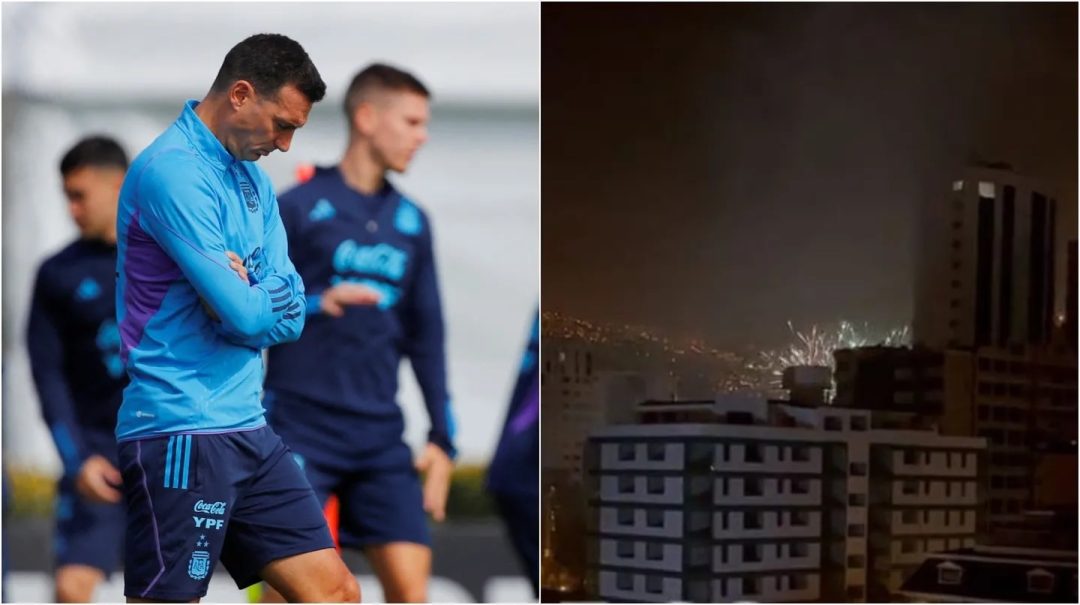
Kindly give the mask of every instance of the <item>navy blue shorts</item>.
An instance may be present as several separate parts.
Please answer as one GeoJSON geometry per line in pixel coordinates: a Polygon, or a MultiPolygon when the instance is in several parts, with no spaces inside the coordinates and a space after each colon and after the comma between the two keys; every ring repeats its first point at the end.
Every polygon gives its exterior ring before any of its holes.
{"type": "Polygon", "coordinates": [[[260,581],[260,570],[273,560],[334,546],[319,504],[306,479],[280,438],[267,426],[258,429],[212,434],[180,434],[124,442],[118,445],[128,517],[125,541],[125,596],[147,599],[185,601],[205,596],[212,572],[219,559],[241,589],[260,581]]]}
{"type": "Polygon", "coordinates": [[[125,525],[124,506],[120,504],[92,503],[80,496],[75,489],[75,476],[64,476],[57,486],[56,526],[53,541],[56,567],[71,565],[83,565],[99,569],[107,576],[117,568],[123,548],[123,541],[118,537],[123,535],[125,525]]]}
{"type": "Polygon", "coordinates": [[[423,508],[422,490],[412,451],[402,440],[403,420],[400,416],[388,420],[365,418],[345,412],[327,409],[314,402],[268,390],[264,402],[268,410],[267,419],[288,446],[303,469],[321,505],[325,506],[330,494],[336,495],[339,501],[338,536],[341,546],[361,549],[365,547],[396,542],[408,542],[430,546],[431,539],[427,516],[423,508]]]}

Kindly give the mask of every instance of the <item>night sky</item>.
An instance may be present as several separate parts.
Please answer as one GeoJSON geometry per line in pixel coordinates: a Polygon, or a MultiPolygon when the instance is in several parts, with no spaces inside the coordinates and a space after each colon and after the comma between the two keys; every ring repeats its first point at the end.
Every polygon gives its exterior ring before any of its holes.
{"type": "Polygon", "coordinates": [[[597,320],[648,324],[682,335],[699,335],[722,347],[773,346],[787,341],[787,319],[799,326],[849,319],[885,328],[911,323],[918,209],[926,199],[944,200],[958,169],[978,159],[1010,162],[1019,172],[1059,183],[1070,238],[1076,234],[1077,134],[1077,8],[1076,4],[972,5],[542,5],[542,308],[597,320]]]}

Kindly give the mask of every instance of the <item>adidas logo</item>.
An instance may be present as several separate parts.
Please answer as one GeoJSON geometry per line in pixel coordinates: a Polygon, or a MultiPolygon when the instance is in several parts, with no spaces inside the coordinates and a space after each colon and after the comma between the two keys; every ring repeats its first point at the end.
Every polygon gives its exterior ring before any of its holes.
{"type": "Polygon", "coordinates": [[[101,293],[101,288],[93,278],[87,277],[81,282],[76,291],[76,298],[81,301],[87,301],[98,297],[101,293]]]}
{"type": "Polygon", "coordinates": [[[336,210],[327,198],[320,198],[317,202],[309,214],[309,219],[313,221],[320,221],[332,218],[336,215],[336,210]]]}

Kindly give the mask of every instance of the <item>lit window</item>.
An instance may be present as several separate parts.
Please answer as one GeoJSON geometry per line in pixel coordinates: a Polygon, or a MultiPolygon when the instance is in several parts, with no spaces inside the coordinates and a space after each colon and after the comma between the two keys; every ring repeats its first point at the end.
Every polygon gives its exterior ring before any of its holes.
{"type": "Polygon", "coordinates": [[[991,182],[979,182],[978,189],[979,197],[984,198],[995,198],[995,184],[991,182]]]}
{"type": "Polygon", "coordinates": [[[949,586],[957,586],[963,579],[963,568],[956,564],[950,561],[945,562],[937,565],[937,583],[944,584],[949,584],[949,586]]]}

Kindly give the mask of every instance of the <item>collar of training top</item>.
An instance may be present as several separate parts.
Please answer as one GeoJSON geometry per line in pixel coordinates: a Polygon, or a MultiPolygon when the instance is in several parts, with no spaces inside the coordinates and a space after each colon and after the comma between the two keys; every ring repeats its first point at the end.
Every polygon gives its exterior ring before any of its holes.
{"type": "Polygon", "coordinates": [[[188,139],[193,150],[219,168],[224,169],[230,166],[237,161],[232,155],[222,144],[195,112],[195,110],[200,101],[188,100],[176,123],[188,139]]]}

